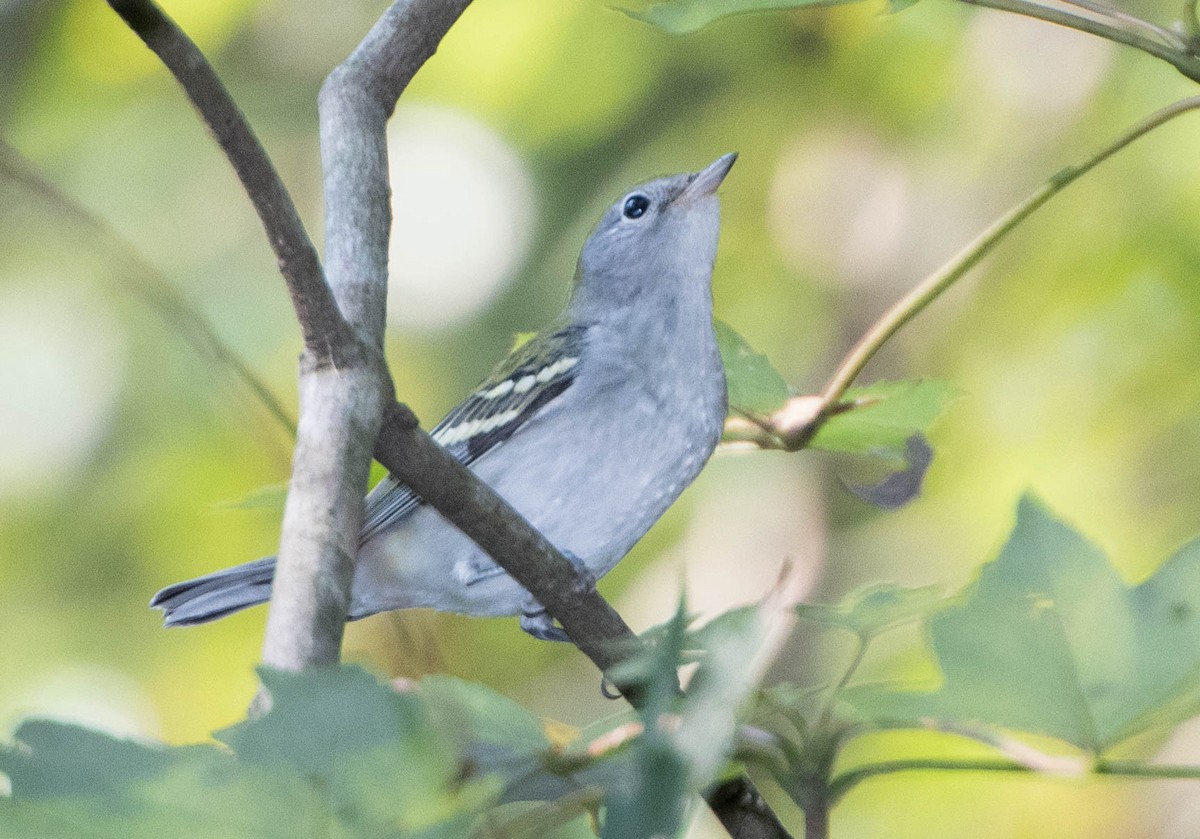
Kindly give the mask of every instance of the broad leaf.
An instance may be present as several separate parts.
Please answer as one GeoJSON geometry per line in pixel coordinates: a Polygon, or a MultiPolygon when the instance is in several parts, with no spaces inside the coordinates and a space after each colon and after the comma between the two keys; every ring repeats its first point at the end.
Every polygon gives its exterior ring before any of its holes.
{"type": "Polygon", "coordinates": [[[881,382],[848,390],[846,400],[856,404],[855,408],[830,417],[810,442],[811,447],[830,451],[879,456],[899,463],[907,463],[910,436],[925,433],[942,414],[955,395],[954,388],[948,383],[930,379],[913,381],[881,382]]]}
{"type": "Polygon", "coordinates": [[[935,615],[928,624],[932,646],[944,678],[938,690],[918,692],[877,685],[852,688],[844,695],[852,708],[869,719],[917,722],[926,718],[989,724],[1055,737],[1097,753],[1155,725],[1176,723],[1200,710],[1200,542],[1190,543],[1140,586],[1128,587],[1096,547],[1050,514],[1031,497],[1019,504],[1016,527],[998,559],[985,567],[957,604],[935,615]]]}
{"type": "MultiPolygon", "coordinates": [[[[0,798],[0,836],[74,836],[160,839],[164,836],[249,837],[396,835],[455,837],[465,835],[481,810],[497,800],[506,780],[499,772],[485,773],[465,758],[460,741],[431,721],[421,696],[394,692],[357,667],[295,674],[260,671],[275,703],[267,716],[226,729],[221,735],[236,754],[211,746],[168,748],[115,739],[73,726],[43,722],[26,723],[18,730],[14,746],[0,746],[0,769],[12,779],[12,798],[0,798]]],[[[461,690],[451,699],[457,706],[482,704],[479,697],[465,699],[461,690]]],[[[517,737],[511,715],[501,737],[511,742],[517,737]]]]}
{"type": "Polygon", "coordinates": [[[740,334],[727,324],[718,320],[714,323],[719,349],[725,369],[731,412],[741,412],[756,415],[767,415],[781,407],[790,395],[786,382],[766,357],[753,349],[740,334]]]}
{"type": "Polygon", "coordinates": [[[867,640],[893,627],[925,617],[942,602],[940,586],[907,588],[889,584],[878,584],[851,592],[836,605],[816,604],[801,604],[795,607],[800,618],[831,626],[840,627],[867,640]]]}

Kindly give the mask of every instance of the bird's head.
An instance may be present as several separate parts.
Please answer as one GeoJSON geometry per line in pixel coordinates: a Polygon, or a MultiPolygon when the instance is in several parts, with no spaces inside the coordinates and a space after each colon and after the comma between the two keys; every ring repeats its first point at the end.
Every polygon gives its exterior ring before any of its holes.
{"type": "Polygon", "coordinates": [[[662,177],[631,189],[608,209],[588,239],[580,257],[570,308],[575,319],[595,319],[654,294],[678,295],[694,288],[707,296],[717,245],[719,222],[719,207],[716,191],[737,158],[737,153],[728,153],[697,172],[662,177]]]}

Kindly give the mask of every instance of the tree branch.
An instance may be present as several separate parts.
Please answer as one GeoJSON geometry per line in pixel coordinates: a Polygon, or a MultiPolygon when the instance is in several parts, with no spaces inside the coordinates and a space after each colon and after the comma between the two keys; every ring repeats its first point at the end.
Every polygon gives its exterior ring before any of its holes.
{"type": "MultiPolygon", "coordinates": [[[[195,45],[150,0],[108,1],[172,71],[225,151],[260,214],[278,256],[306,338],[300,378],[301,413],[263,661],[288,670],[334,663],[338,660],[371,450],[385,467],[476,542],[547,609],[603,672],[634,650],[637,637],[594,589],[580,589],[574,566],[510,506],[419,428],[414,414],[395,400],[381,352],[386,310],[387,246],[391,223],[385,128],[397,98],[471,0],[396,0],[350,57],[329,75],[319,97],[326,206],[326,265],[323,273],[288,195],[242,116],[195,45]]],[[[790,835],[745,776],[716,787],[706,795],[716,815],[733,835],[745,839],[785,839],[790,835]]]]}
{"type": "Polygon", "coordinates": [[[326,205],[325,269],[343,315],[364,332],[359,336],[381,350],[386,316],[387,264],[391,219],[386,136],[386,124],[399,97],[418,69],[431,57],[445,33],[467,7],[471,0],[398,0],[388,8],[348,59],[330,73],[319,94],[320,131],[326,205]]]}
{"type": "Polygon", "coordinates": [[[261,220],[298,315],[306,349],[317,358],[332,362],[334,347],[350,345],[348,328],[326,283],[320,261],[288,193],[266,153],[205,56],[191,40],[152,0],[108,0],[109,5],[162,61],[182,87],[234,169],[261,220]]]}
{"type": "MultiPolygon", "coordinates": [[[[820,394],[795,396],[771,416],[758,418],[732,417],[726,423],[724,439],[730,442],[748,443],[763,448],[796,451],[806,446],[823,423],[837,412],[853,409],[854,404],[843,401],[847,390],[877,352],[904,326],[965,275],[1026,219],[1069,185],[1127,146],[1177,117],[1200,108],[1200,96],[1194,96],[1173,103],[1157,111],[1081,162],[1064,168],[1046,180],[1026,198],[995,221],[946,263],[925,278],[883,313],[843,358],[820,394]]],[[[1006,2],[1025,2],[1021,0],[1002,0],[1006,2]]]]}
{"type": "Polygon", "coordinates": [[[118,270],[114,268],[110,283],[118,294],[126,295],[130,293],[161,317],[165,325],[190,345],[200,355],[224,370],[242,383],[290,436],[296,434],[296,423],[270,388],[235,349],[225,341],[209,318],[126,238],[108,222],[55,185],[15,148],[0,138],[0,172],[42,198],[65,218],[96,238],[98,243],[124,264],[118,270]]]}
{"type": "MultiPolygon", "coordinates": [[[[1102,13],[1100,18],[1083,15],[1072,9],[1057,7],[1027,0],[960,0],[967,4],[1020,14],[1098,36],[1111,41],[1136,48],[1170,64],[1186,77],[1194,81],[1200,81],[1200,58],[1185,49],[1179,49],[1175,42],[1166,43],[1147,34],[1147,26],[1140,20],[1140,26],[1129,23],[1130,15],[1117,16],[1102,13]]],[[[1093,4],[1091,11],[1097,11],[1093,4]]]]}

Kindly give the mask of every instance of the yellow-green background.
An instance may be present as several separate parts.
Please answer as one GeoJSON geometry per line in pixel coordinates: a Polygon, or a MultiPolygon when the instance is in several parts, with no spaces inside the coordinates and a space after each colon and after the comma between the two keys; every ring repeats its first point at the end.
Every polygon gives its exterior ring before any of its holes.
{"type": "MultiPolygon", "coordinates": [[[[491,302],[442,327],[392,328],[387,347],[399,392],[430,425],[502,357],[516,332],[536,329],[556,314],[588,226],[629,185],[656,174],[696,168],[730,149],[742,154],[723,191],[723,238],[714,281],[717,315],[736,327],[800,389],[817,387],[858,332],[896,296],[1044,178],[1194,86],[1157,61],[1072,32],[936,0],[891,17],[870,6],[735,17],[686,38],[655,31],[593,0],[477,0],[403,99],[401,115],[438,117],[511,153],[527,196],[509,210],[530,229],[524,252],[491,302]]],[[[173,83],[101,1],[0,3],[0,134],[63,191],[107,221],[118,234],[99,234],[8,170],[0,174],[0,730],[37,711],[177,743],[197,740],[239,717],[251,694],[265,611],[260,608],[204,628],[165,632],[145,602],[160,585],[273,552],[279,504],[230,505],[287,478],[288,438],[254,399],[133,293],[139,284],[114,235],[127,239],[204,313],[293,410],[297,327],[262,233],[233,176],[173,83]]],[[[1200,526],[1200,378],[1200,154],[1200,123],[1186,118],[1139,143],[1057,199],[907,330],[869,367],[865,378],[935,376],[952,381],[962,394],[930,436],[937,452],[923,498],[900,512],[881,513],[847,497],[837,483],[852,465],[817,453],[722,455],[602,588],[639,629],[668,615],[683,584],[706,611],[749,600],[768,586],[785,556],[802,563],[811,597],[828,599],[868,581],[962,585],[1002,542],[1019,493],[1030,488],[1111,554],[1129,580],[1141,579],[1200,526]]],[[[835,837],[1073,837],[1194,836],[1200,829],[1200,787],[1163,783],[904,775],[864,784],[834,812],[835,837]]],[[[277,163],[318,243],[321,220],[315,101],[323,75],[350,50],[383,6],[378,2],[182,0],[165,4],[209,54],[277,163]]],[[[610,712],[593,671],[570,649],[531,641],[510,621],[419,615],[377,617],[350,627],[347,656],[400,676],[441,670],[486,682],[547,715],[576,725],[610,712]]],[[[1184,730],[1166,746],[1173,760],[1200,762],[1200,734],[1184,730]]],[[[925,672],[901,643],[873,667],[925,672]]],[[[911,745],[879,741],[867,753],[879,758],[911,745]]]]}

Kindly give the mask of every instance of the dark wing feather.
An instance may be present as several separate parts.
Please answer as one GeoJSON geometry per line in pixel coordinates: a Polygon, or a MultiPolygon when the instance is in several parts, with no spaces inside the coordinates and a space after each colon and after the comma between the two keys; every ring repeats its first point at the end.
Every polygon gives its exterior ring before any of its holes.
{"type": "MultiPolygon", "coordinates": [[[[576,324],[537,336],[518,349],[493,371],[477,390],[446,416],[430,434],[462,463],[469,465],[509,437],[569,388],[573,382],[584,343],[586,328],[576,324]]],[[[360,544],[407,515],[422,502],[409,488],[388,475],[367,495],[360,544]]]]}

